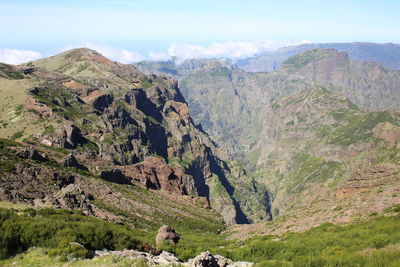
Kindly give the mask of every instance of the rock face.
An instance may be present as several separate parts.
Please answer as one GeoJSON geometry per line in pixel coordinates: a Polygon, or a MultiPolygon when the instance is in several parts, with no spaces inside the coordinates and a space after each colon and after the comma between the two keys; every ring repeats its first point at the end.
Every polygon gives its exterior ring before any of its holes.
{"type": "Polygon", "coordinates": [[[247,221],[239,203],[235,199],[231,185],[227,177],[231,175],[226,156],[220,152],[215,144],[204,131],[195,125],[189,114],[189,108],[182,95],[175,80],[154,75],[145,75],[129,65],[125,65],[110,61],[93,50],[85,49],[76,49],[53,57],[32,62],[39,70],[29,74],[39,83],[27,91],[30,106],[37,104],[38,108],[29,109],[24,115],[37,119],[45,116],[53,125],[37,125],[30,141],[71,151],[77,161],[70,157],[65,160],[66,165],[89,170],[109,181],[124,184],[141,184],[150,189],[170,191],[178,195],[188,195],[206,197],[212,208],[223,212],[226,224],[247,221]],[[48,130],[37,130],[41,127],[48,130]],[[218,187],[217,191],[210,187],[218,187]]]}
{"type": "Polygon", "coordinates": [[[41,154],[34,148],[25,148],[21,150],[20,149],[17,153],[17,157],[18,156],[24,159],[29,159],[43,162],[48,160],[46,157],[41,154]]]}
{"type": "Polygon", "coordinates": [[[236,64],[248,72],[268,72],[277,70],[280,64],[291,57],[300,52],[317,48],[336,49],[348,53],[350,58],[353,60],[370,62],[371,61],[378,62],[387,67],[394,69],[400,69],[400,45],[396,44],[357,43],[313,43],[309,44],[304,44],[297,46],[292,46],[279,49],[273,52],[268,52],[262,53],[256,57],[246,58],[238,61],[236,64]]]}
{"type": "Polygon", "coordinates": [[[126,166],[124,169],[127,176],[131,177],[133,181],[138,181],[143,184],[147,188],[167,191],[175,193],[179,195],[192,195],[196,194],[194,182],[191,176],[184,174],[183,170],[179,167],[171,166],[165,163],[163,159],[155,157],[147,157],[143,162],[135,164],[130,166],[126,166]]]}
{"type": "MultiPolygon", "coordinates": [[[[386,109],[400,109],[400,71],[384,67],[378,63],[372,62],[359,62],[360,57],[349,57],[347,53],[339,50],[348,51],[354,53],[353,49],[314,49],[312,45],[306,48],[293,49],[289,56],[284,57],[279,63],[284,62],[281,68],[267,73],[248,73],[229,62],[218,60],[198,60],[194,65],[191,60],[178,65],[173,62],[141,62],[135,66],[144,71],[172,76],[179,80],[179,85],[182,92],[191,109],[191,115],[196,123],[201,124],[204,128],[218,143],[234,153],[243,153],[257,141],[265,120],[264,111],[269,102],[311,88],[316,84],[320,85],[334,92],[343,94],[356,104],[368,107],[373,110],[386,109]]],[[[335,44],[327,44],[328,48],[335,48],[335,44]]],[[[362,49],[363,45],[354,45],[357,47],[362,49]]],[[[396,50],[400,50],[399,46],[393,46],[396,50]]],[[[375,51],[380,51],[378,46],[375,51]]],[[[239,154],[239,157],[247,158],[239,154]]],[[[361,57],[366,55],[361,53],[361,57]]],[[[393,59],[391,55],[388,59],[393,59]]]]}
{"type": "Polygon", "coordinates": [[[70,184],[62,189],[54,195],[55,201],[54,205],[59,205],[59,207],[64,208],[75,209],[83,211],[87,215],[94,215],[92,206],[89,201],[91,196],[87,194],[81,189],[79,185],[75,184],[70,184]]]}
{"type": "Polygon", "coordinates": [[[163,225],[163,226],[159,228],[156,238],[156,243],[157,245],[161,245],[164,241],[168,241],[171,244],[177,244],[180,238],[180,237],[175,231],[173,228],[167,225],[163,225]]]}
{"type": "Polygon", "coordinates": [[[88,171],[88,168],[87,168],[83,165],[79,163],[75,156],[73,154],[69,154],[68,156],[63,159],[63,165],[67,167],[75,167],[75,168],[83,170],[88,171]]]}

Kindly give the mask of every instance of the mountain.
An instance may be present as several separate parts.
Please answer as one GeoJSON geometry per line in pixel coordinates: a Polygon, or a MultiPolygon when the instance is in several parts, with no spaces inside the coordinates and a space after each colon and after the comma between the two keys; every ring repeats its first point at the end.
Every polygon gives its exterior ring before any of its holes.
{"type": "Polygon", "coordinates": [[[89,49],[75,49],[52,57],[17,66],[0,64],[0,173],[0,265],[22,265],[28,262],[39,262],[43,265],[105,265],[118,266],[139,264],[177,258],[160,250],[172,251],[183,262],[201,253],[198,259],[225,265],[228,257],[235,261],[251,261],[263,266],[276,265],[319,266],[391,264],[398,261],[400,184],[400,145],[399,72],[375,62],[352,61],[347,54],[333,49],[314,49],[301,52],[284,61],[278,70],[267,73],[248,73],[227,59],[206,59],[181,62],[141,62],[134,66],[114,62],[89,49]],[[175,244],[154,242],[158,227],[165,224],[161,229],[170,229],[175,244]]]}
{"type": "MultiPolygon", "coordinates": [[[[348,97],[357,104],[372,110],[383,109],[399,109],[400,72],[386,68],[375,62],[362,62],[351,60],[346,53],[331,49],[315,49],[302,52],[285,61],[279,70],[266,73],[247,73],[240,68],[225,61],[215,60],[202,60],[200,64],[189,64],[194,67],[190,72],[184,67],[188,63],[176,64],[172,62],[168,63],[171,70],[174,66],[174,71],[165,74],[176,73],[172,76],[177,78],[183,95],[188,102],[195,123],[200,124],[218,144],[235,154],[240,158],[244,158],[242,153],[249,150],[258,140],[265,114],[264,110],[266,105],[271,101],[303,90],[312,88],[315,84],[320,85],[332,91],[340,93],[348,97]]],[[[151,62],[142,62],[136,66],[142,70],[146,68],[148,72],[162,73],[161,63],[151,62]]],[[[247,165],[246,160],[242,160],[243,164],[247,165]]]]}
{"type": "MultiPolygon", "coordinates": [[[[356,158],[355,150],[363,155],[370,153],[372,158],[386,157],[376,151],[388,149],[384,146],[365,152],[366,148],[374,147],[379,137],[370,137],[380,129],[377,125],[385,125],[396,130],[398,126],[398,113],[394,110],[399,110],[400,71],[389,69],[375,62],[362,62],[351,60],[347,54],[333,49],[313,49],[301,52],[283,62],[279,70],[266,73],[248,73],[226,61],[209,60],[207,65],[204,60],[189,72],[181,70],[179,64],[175,66],[174,77],[178,77],[181,90],[189,104],[195,123],[200,123],[221,146],[229,150],[233,159],[237,159],[247,172],[247,176],[252,177],[257,190],[266,190],[264,205],[270,217],[282,219],[281,215],[305,209],[309,202],[303,202],[300,197],[309,194],[310,201],[317,201],[321,196],[312,192],[320,190],[326,196],[331,197],[326,207],[336,206],[335,194],[340,190],[337,186],[341,185],[356,171],[356,167],[341,163],[342,157],[346,159],[356,158]],[[292,181],[293,176],[299,179],[292,181]]],[[[316,222],[328,221],[335,216],[317,214],[313,217],[316,222]]],[[[161,72],[158,63],[147,63],[148,72],[153,68],[161,72]]],[[[360,167],[369,160],[360,156],[360,167]]],[[[397,201],[395,197],[388,202],[392,204],[397,201]]],[[[310,213],[321,208],[310,208],[310,213]]],[[[169,69],[173,67],[175,63],[169,62],[169,69]]],[[[374,193],[371,193],[371,199],[375,199],[374,193]]]]}
{"type": "MultiPolygon", "coordinates": [[[[68,164],[80,166],[85,170],[104,179],[121,184],[140,184],[146,188],[169,191],[177,194],[203,197],[216,210],[222,214],[227,225],[249,221],[234,196],[234,190],[229,181],[235,179],[223,154],[205,132],[195,126],[189,114],[188,107],[178,88],[175,80],[154,75],[144,75],[131,66],[110,61],[97,52],[87,49],[75,49],[52,57],[31,62],[23,66],[17,67],[6,66],[1,82],[5,97],[2,104],[0,137],[27,142],[36,146],[54,147],[62,150],[73,157],[68,164]]],[[[13,185],[9,198],[18,191],[18,186],[13,185]]],[[[41,192],[41,196],[49,197],[50,192],[41,192]]],[[[251,198],[254,194],[249,191],[247,195],[251,198]]],[[[35,200],[29,198],[30,203],[35,200]]]]}
{"type": "Polygon", "coordinates": [[[293,213],[297,215],[287,215],[294,228],[300,228],[306,225],[327,221],[334,222],[348,222],[353,218],[366,215],[376,210],[382,210],[396,203],[400,200],[395,192],[400,189],[399,180],[400,166],[398,161],[400,156],[400,113],[392,111],[366,111],[351,102],[348,98],[318,86],[272,102],[267,107],[263,131],[253,152],[257,156],[256,181],[265,184],[268,189],[272,214],[274,216],[293,213]]]}
{"type": "Polygon", "coordinates": [[[317,48],[334,49],[341,51],[346,52],[352,60],[360,61],[377,62],[388,68],[396,69],[400,69],[400,45],[388,43],[389,44],[365,43],[314,43],[310,44],[305,44],[282,48],[272,52],[265,52],[253,57],[238,60],[236,64],[241,68],[248,72],[267,72],[279,69],[281,63],[300,52],[317,48]]]}

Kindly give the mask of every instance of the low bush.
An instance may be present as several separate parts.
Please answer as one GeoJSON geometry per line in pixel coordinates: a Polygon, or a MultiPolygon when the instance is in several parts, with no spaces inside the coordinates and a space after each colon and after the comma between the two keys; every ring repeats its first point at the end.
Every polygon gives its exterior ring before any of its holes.
{"type": "Polygon", "coordinates": [[[14,210],[0,209],[0,258],[5,258],[24,251],[30,247],[37,246],[52,248],[52,253],[67,257],[68,254],[78,258],[87,256],[87,252],[77,244],[80,244],[89,250],[102,249],[116,250],[129,249],[141,249],[142,243],[135,236],[134,232],[122,226],[111,223],[95,218],[84,216],[76,212],[63,210],[45,209],[40,209],[34,212],[31,208],[26,210],[21,214],[17,214],[14,210]]]}

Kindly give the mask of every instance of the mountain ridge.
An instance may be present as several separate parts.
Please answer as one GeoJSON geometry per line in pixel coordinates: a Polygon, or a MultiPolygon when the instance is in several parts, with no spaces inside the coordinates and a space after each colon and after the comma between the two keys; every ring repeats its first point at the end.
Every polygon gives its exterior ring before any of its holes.
{"type": "MultiPolygon", "coordinates": [[[[33,86],[18,92],[24,96],[19,107],[12,107],[13,102],[8,103],[9,109],[18,109],[19,115],[17,121],[23,122],[22,128],[14,138],[18,140],[26,139],[32,142],[71,150],[82,164],[97,175],[104,171],[111,175],[115,165],[129,165],[141,162],[151,155],[164,158],[166,164],[177,166],[184,173],[191,176],[188,185],[184,185],[184,192],[204,197],[209,200],[212,207],[224,214],[227,224],[246,221],[246,216],[242,213],[239,205],[233,198],[229,183],[225,176],[231,175],[227,164],[217,156],[217,148],[211,139],[205,133],[195,126],[188,112],[188,108],[174,80],[166,78],[159,78],[155,75],[145,76],[131,66],[113,62],[103,57],[97,52],[87,49],[76,49],[56,56],[28,63],[23,68],[32,68],[32,73],[28,74],[26,82],[34,81],[33,86]],[[32,119],[38,123],[28,132],[26,123],[32,119]],[[210,186],[217,186],[220,190],[210,190],[210,186]],[[50,71],[44,70],[45,65],[50,65],[50,71]],[[103,165],[100,170],[95,165],[103,165]],[[193,186],[195,190],[188,188],[193,186]]],[[[127,179],[120,175],[118,179],[127,179]]],[[[145,179],[146,186],[150,181],[145,179]]],[[[8,123],[7,117],[3,123],[8,123]]],[[[129,172],[128,168],[122,172],[129,172]]],[[[174,179],[172,175],[169,179],[174,179]]]]}

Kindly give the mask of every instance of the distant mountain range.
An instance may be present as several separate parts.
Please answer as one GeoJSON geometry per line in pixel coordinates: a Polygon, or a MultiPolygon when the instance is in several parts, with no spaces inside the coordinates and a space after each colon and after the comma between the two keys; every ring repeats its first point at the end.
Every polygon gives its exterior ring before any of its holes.
{"type": "Polygon", "coordinates": [[[237,61],[238,66],[248,72],[267,72],[277,70],[284,61],[298,53],[303,51],[317,48],[336,49],[336,50],[346,52],[350,58],[350,59],[360,61],[369,61],[378,62],[387,67],[395,69],[400,69],[400,44],[394,44],[390,43],[386,44],[366,43],[312,43],[310,44],[303,44],[303,45],[281,48],[276,51],[262,53],[254,57],[247,58],[237,61]]]}

